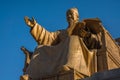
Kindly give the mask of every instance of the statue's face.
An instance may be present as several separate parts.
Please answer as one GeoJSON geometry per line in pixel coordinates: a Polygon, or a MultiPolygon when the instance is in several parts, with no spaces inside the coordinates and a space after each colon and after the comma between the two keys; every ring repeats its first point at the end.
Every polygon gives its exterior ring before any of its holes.
{"type": "Polygon", "coordinates": [[[67,12],[67,20],[68,22],[77,21],[79,20],[78,15],[75,11],[71,11],[67,12]]]}

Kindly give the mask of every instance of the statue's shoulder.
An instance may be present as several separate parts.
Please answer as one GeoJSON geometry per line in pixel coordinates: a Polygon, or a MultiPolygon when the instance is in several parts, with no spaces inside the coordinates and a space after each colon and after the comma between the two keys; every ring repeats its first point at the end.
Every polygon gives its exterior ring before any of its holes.
{"type": "Polygon", "coordinates": [[[104,30],[102,24],[101,25],[102,21],[98,18],[88,18],[90,19],[85,19],[81,22],[84,22],[86,27],[89,28],[90,31],[96,34],[104,30]]]}
{"type": "Polygon", "coordinates": [[[101,23],[101,20],[98,18],[87,18],[89,19],[85,19],[81,22],[92,23],[101,23]]]}

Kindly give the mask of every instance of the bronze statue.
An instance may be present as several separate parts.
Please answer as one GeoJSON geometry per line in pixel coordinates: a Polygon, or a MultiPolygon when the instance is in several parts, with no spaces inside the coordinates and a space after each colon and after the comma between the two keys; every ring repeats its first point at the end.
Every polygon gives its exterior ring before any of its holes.
{"type": "MultiPolygon", "coordinates": [[[[95,60],[97,52],[97,50],[104,48],[105,41],[102,39],[105,34],[105,30],[102,25],[100,20],[97,18],[90,19],[86,19],[81,22],[79,20],[79,14],[77,8],[72,8],[68,10],[66,14],[68,23],[68,28],[64,30],[59,30],[55,32],[50,32],[46,30],[40,25],[38,24],[34,18],[30,19],[27,17],[25,17],[25,23],[31,28],[30,32],[38,44],[38,46],[33,53],[31,58],[28,57],[30,61],[29,65],[27,65],[27,67],[25,70],[25,74],[28,74],[30,78],[34,79],[38,79],[43,76],[48,75],[59,73],[73,69],[77,71],[79,75],[80,78],[85,78],[83,77],[89,76],[96,72],[101,70],[101,71],[105,69],[100,67],[95,66],[96,64],[95,60]]],[[[23,49],[22,50],[25,52],[23,49]]]]}

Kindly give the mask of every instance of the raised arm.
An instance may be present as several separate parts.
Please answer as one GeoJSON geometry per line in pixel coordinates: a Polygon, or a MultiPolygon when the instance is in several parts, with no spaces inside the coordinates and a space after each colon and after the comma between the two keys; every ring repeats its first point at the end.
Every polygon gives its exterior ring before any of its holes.
{"type": "Polygon", "coordinates": [[[48,31],[40,25],[38,24],[34,18],[30,19],[27,17],[24,18],[26,24],[31,28],[30,32],[31,34],[34,38],[38,44],[39,45],[53,45],[54,43],[55,41],[56,43],[56,39],[59,33],[59,31],[55,32],[50,32],[48,31]]]}

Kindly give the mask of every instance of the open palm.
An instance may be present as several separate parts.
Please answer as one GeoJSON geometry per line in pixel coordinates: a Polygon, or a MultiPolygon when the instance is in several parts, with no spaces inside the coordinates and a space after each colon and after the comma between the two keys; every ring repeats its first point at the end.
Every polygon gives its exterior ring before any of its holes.
{"type": "Polygon", "coordinates": [[[24,19],[26,24],[31,27],[35,27],[34,26],[36,23],[35,19],[33,17],[31,21],[29,18],[30,17],[25,16],[25,18],[24,19]]]}

